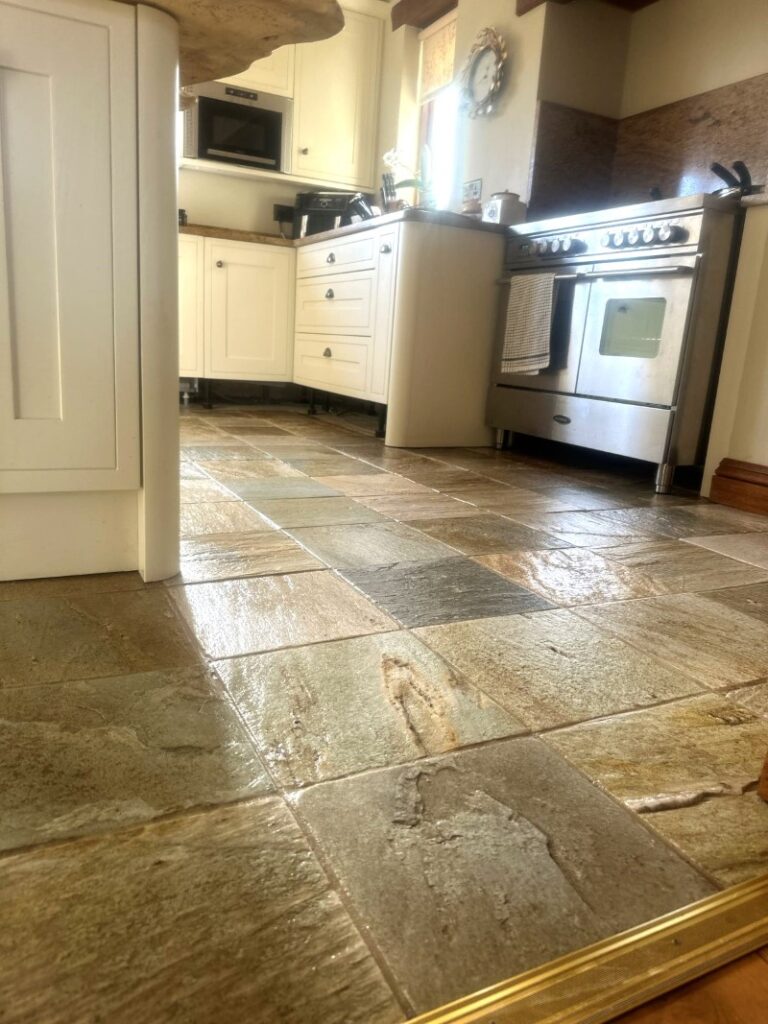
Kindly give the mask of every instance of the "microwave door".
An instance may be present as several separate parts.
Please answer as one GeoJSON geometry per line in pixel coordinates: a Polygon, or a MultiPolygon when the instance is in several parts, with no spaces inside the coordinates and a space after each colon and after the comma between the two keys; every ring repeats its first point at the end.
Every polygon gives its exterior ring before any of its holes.
{"type": "Polygon", "coordinates": [[[499,318],[493,380],[495,384],[529,389],[571,394],[575,392],[590,288],[590,282],[578,280],[574,274],[567,273],[555,283],[550,343],[551,347],[551,361],[549,367],[535,373],[525,374],[505,372],[501,358],[503,350],[510,285],[510,278],[501,282],[500,291],[499,318]]]}
{"type": "Polygon", "coordinates": [[[207,98],[200,98],[200,156],[276,170],[280,170],[281,130],[282,116],[279,112],[207,98]]]}

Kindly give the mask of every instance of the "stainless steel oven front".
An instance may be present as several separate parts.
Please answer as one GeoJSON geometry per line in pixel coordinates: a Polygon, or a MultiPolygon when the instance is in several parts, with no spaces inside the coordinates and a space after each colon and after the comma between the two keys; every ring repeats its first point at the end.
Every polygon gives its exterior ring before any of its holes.
{"type": "Polygon", "coordinates": [[[735,226],[734,205],[702,202],[707,196],[671,201],[673,211],[685,211],[671,223],[659,219],[669,215],[670,203],[657,212],[658,203],[619,211],[628,225],[605,231],[604,221],[613,211],[573,219],[582,230],[564,236],[562,225],[544,222],[530,227],[530,234],[510,243],[506,275],[501,281],[499,338],[489,394],[489,422],[497,429],[531,434],[659,463],[658,490],[668,489],[674,464],[694,463],[700,457],[707,402],[716,367],[735,226]],[[505,327],[511,283],[523,276],[532,279],[551,278],[554,284],[548,367],[535,372],[505,373],[505,327]],[[635,240],[643,236],[649,240],[645,246],[635,240]]]}

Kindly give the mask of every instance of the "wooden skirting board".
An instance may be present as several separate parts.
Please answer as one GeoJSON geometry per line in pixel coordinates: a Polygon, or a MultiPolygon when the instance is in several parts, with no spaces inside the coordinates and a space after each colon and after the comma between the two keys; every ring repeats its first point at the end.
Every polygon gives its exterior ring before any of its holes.
{"type": "Polygon", "coordinates": [[[768,466],[727,459],[723,459],[713,478],[710,496],[712,501],[758,514],[768,515],[768,466]]]}

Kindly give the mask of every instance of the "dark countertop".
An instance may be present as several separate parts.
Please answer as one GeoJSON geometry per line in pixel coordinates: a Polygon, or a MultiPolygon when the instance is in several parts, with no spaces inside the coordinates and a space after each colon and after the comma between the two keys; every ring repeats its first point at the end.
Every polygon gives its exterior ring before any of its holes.
{"type": "Polygon", "coordinates": [[[378,228],[400,222],[414,222],[488,232],[499,234],[506,234],[508,230],[505,226],[482,222],[475,219],[447,211],[437,211],[409,208],[405,210],[395,212],[340,228],[308,236],[302,239],[295,240],[276,235],[204,225],[188,224],[179,228],[180,233],[221,239],[282,246],[287,247],[300,247],[378,228]]]}

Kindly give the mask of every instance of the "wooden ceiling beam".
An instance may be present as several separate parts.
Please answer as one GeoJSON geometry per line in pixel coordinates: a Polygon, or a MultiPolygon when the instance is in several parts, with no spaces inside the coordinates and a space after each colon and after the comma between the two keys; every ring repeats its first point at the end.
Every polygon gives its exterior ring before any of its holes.
{"type": "Polygon", "coordinates": [[[405,25],[423,29],[458,6],[458,0],[399,0],[392,8],[391,14],[393,31],[405,25]]]}

